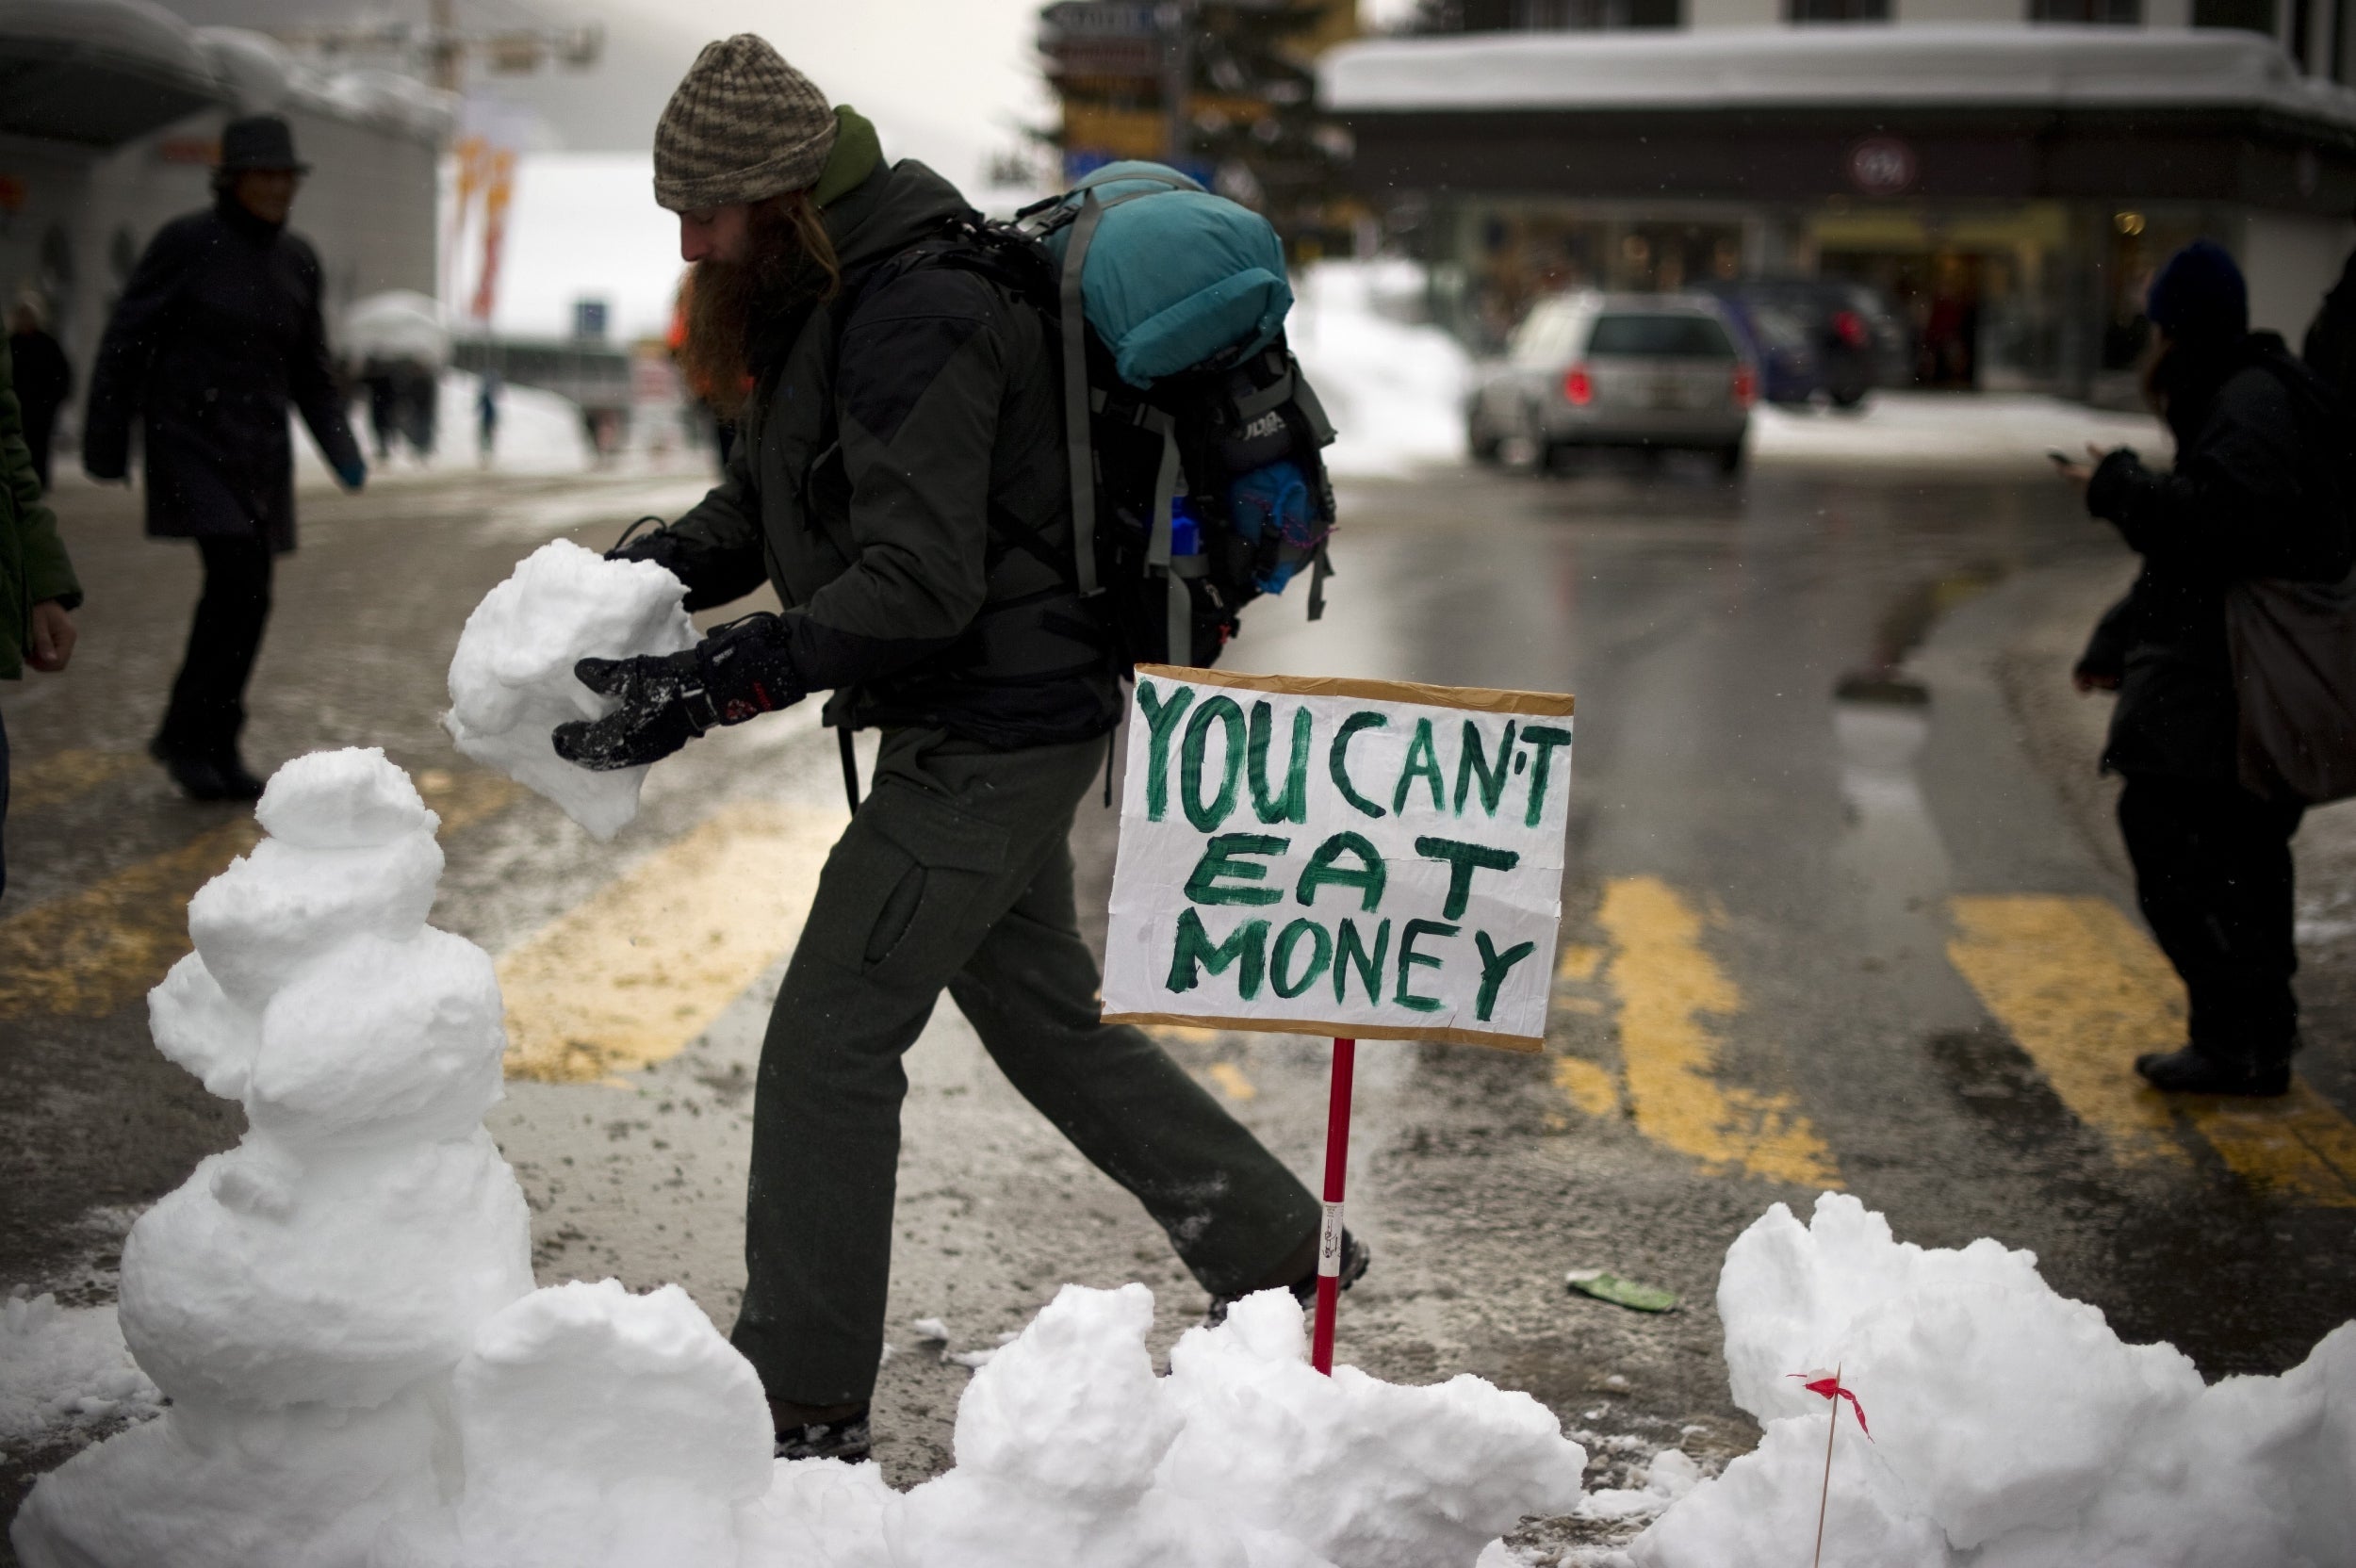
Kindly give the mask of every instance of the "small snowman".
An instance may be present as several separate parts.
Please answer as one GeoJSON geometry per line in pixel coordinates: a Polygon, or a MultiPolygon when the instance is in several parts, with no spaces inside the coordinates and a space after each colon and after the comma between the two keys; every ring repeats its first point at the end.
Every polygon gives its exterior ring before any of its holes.
{"type": "Polygon", "coordinates": [[[405,775],[374,748],[316,753],[286,764],[270,781],[255,813],[270,837],[198,892],[188,913],[195,948],[150,996],[155,1043],[217,1094],[244,1102],[250,1131],[139,1219],[124,1247],[119,1311],[126,1343],[172,1403],[163,1417],[84,1454],[41,1484],[15,1531],[27,1560],[106,1564],[359,1561],[384,1518],[437,1499],[436,1464],[450,1462],[445,1388],[480,1323],[533,1290],[525,1197],[480,1119],[501,1094],[502,1009],[493,963],[476,944],[424,924],[444,863],[431,813],[405,775]]]}
{"type": "Polygon", "coordinates": [[[634,1297],[614,1282],[532,1289],[528,1205],[481,1118],[502,1095],[503,1016],[495,966],[480,947],[425,924],[443,867],[436,825],[407,776],[373,748],[311,754],[278,770],[255,811],[270,837],[198,892],[188,910],[195,948],[151,994],[151,1027],[159,1050],[246,1109],[250,1131],[139,1219],[124,1247],[119,1312],[126,1343],[172,1403],[161,1417],[86,1451],[37,1484],[10,1532],[26,1568],[737,1568],[740,1521],[764,1495],[771,1471],[768,1411],[754,1371],[678,1286],[634,1297]]]}

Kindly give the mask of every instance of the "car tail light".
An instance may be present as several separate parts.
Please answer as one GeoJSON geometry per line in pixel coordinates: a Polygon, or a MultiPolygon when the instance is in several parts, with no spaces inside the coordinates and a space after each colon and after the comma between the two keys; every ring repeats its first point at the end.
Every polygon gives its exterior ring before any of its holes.
{"type": "Polygon", "coordinates": [[[1857,311],[1844,309],[1835,313],[1832,318],[1834,332],[1843,345],[1852,349],[1864,348],[1868,342],[1869,333],[1862,318],[1857,311]]]}
{"type": "Polygon", "coordinates": [[[1748,408],[1754,403],[1757,394],[1757,380],[1754,370],[1748,366],[1738,366],[1733,373],[1731,387],[1734,399],[1741,406],[1748,408]]]}
{"type": "Polygon", "coordinates": [[[1589,371],[1584,366],[1575,366],[1566,372],[1563,383],[1563,394],[1569,402],[1578,406],[1587,406],[1594,400],[1594,383],[1589,371]]]}

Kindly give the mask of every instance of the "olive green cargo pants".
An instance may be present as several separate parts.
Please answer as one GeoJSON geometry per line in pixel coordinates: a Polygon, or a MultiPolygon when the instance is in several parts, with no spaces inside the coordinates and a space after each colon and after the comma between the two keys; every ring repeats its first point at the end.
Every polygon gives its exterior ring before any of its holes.
{"type": "Polygon", "coordinates": [[[1105,755],[1103,742],[996,753],[927,730],[886,734],[873,788],[826,861],[809,920],[773,1008],[757,1081],[746,1233],[747,1291],[731,1340],[757,1368],[771,1398],[819,1408],[868,1399],[882,1354],[906,1053],[946,987],[1009,1082],[1100,1168],[1140,1200],[1206,1291],[1232,1295],[1260,1284],[1316,1234],[1320,1209],[1303,1184],[1140,1031],[1099,1021],[1099,970],[1078,932],[1068,829],[1105,755]]]}

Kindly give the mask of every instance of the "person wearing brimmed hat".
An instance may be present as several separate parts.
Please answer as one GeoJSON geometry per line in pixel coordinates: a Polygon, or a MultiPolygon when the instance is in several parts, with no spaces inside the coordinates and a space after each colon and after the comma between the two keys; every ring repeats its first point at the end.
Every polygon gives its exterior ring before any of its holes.
{"type": "Polygon", "coordinates": [[[1074,549],[1057,376],[1042,317],[1006,287],[964,267],[917,264],[976,217],[957,191],[921,163],[885,163],[867,122],[826,99],[759,37],[741,35],[707,46],[663,112],[654,148],[656,201],[679,214],[683,257],[695,265],[681,368],[740,422],[723,482],[683,518],[616,550],[675,571],[693,609],[728,602],[769,583],[787,609],[733,622],[676,657],[581,662],[581,679],[621,700],[610,717],[556,730],[558,752],[593,769],[651,762],[703,733],[830,690],[829,723],[883,729],[873,785],[831,855],[772,1013],[757,1083],[747,1215],[747,1287],[732,1336],[768,1390],[780,1457],[868,1457],[868,1406],[882,1352],[905,1056],[946,988],[1014,1086],[1147,1209],[1217,1304],[1252,1290],[1313,1282],[1320,1209],[1304,1186],[1143,1033],[1100,1021],[1097,966],[1079,932],[1068,833],[1121,710],[1118,675],[1068,575],[1074,549]]]}
{"type": "Polygon", "coordinates": [[[139,416],[143,442],[146,525],[150,536],[195,540],[205,579],[183,664],[151,751],[188,794],[202,800],[256,799],[262,788],[237,752],[246,687],[270,611],[272,558],[296,546],[288,405],[298,408],[328,463],[348,489],[359,489],[367,474],[330,368],[321,311],[322,270],[312,246],[285,227],[304,166],[285,119],[259,115],[231,122],[223,129],[213,207],[168,222],[148,244],[110,318],[97,356],[85,422],[84,466],[94,479],[126,479],[133,417],[139,416]]]}
{"type": "Polygon", "coordinates": [[[2105,615],[2074,672],[2079,690],[2119,693],[2102,765],[2125,778],[2117,811],[2147,922],[2185,985],[2190,1004],[2186,1046],[2136,1058],[2135,1070],[2164,1091],[2272,1096],[2289,1091],[2291,1056],[2299,1043],[2291,841],[2304,804],[2282,790],[2258,794],[2242,779],[2239,710],[2227,629],[2227,592],[2251,577],[2336,583],[2356,558],[2334,451],[2335,396],[2273,333],[2249,331],[2247,286],[2233,258],[2218,245],[2200,240],[2172,255],[2151,283],[2145,309],[2156,340],[2144,378],[2147,396],[2176,439],[2173,468],[2154,471],[2124,447],[2064,467],[2094,516],[2112,522],[2143,563],[2130,595],[2105,615]]]}

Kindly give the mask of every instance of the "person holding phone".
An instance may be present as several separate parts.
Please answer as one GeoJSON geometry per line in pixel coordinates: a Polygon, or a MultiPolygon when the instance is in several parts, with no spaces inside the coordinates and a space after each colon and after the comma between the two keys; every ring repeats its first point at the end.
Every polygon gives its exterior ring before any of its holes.
{"type": "Polygon", "coordinates": [[[2285,1094],[2299,1040],[2290,839],[2304,813],[2302,801],[2254,794],[2239,779],[2239,713],[2226,629],[2226,596],[2234,581],[2254,577],[2337,582],[2356,558],[2331,445],[2335,397],[2273,334],[2249,331],[2246,284],[2231,255],[2203,240],[2175,254],[2154,278],[2146,304],[2157,349],[2144,374],[2146,396],[2176,439],[2173,468],[2152,470],[2131,449],[2089,449],[2086,463],[2055,455],[2062,478],[2082,491],[2090,514],[2112,523],[2143,564],[2130,594],[2103,616],[2072,674],[2078,690],[2119,694],[2102,765],[2126,780],[2117,808],[2144,916],[2186,987],[2191,1010],[2185,1046],[2137,1057],[2135,1070],[2163,1091],[2266,1096],[2285,1094]]]}

